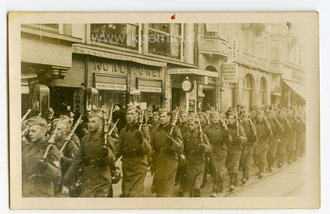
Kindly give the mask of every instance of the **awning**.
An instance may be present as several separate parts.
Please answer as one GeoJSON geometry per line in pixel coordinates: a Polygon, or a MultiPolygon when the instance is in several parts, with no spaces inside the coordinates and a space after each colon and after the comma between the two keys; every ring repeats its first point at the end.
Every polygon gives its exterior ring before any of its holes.
{"type": "Polygon", "coordinates": [[[110,52],[111,50],[104,48],[94,47],[90,46],[86,46],[78,44],[74,44],[73,46],[72,44],[72,52],[78,54],[90,55],[98,57],[106,58],[110,59],[133,62],[145,65],[160,67],[166,67],[167,63],[161,62],[145,59],[140,58],[126,55],[124,55],[117,53],[110,52]]]}
{"type": "Polygon", "coordinates": [[[286,80],[283,80],[284,83],[296,93],[303,99],[306,100],[305,94],[305,90],[304,85],[303,85],[299,83],[294,82],[286,80]]]}
{"type": "Polygon", "coordinates": [[[214,77],[218,77],[218,73],[217,72],[204,70],[198,69],[171,69],[167,70],[167,73],[170,74],[194,74],[203,76],[214,77]]]}
{"type": "Polygon", "coordinates": [[[215,23],[205,23],[207,33],[208,32],[217,32],[217,24],[215,23]]]}

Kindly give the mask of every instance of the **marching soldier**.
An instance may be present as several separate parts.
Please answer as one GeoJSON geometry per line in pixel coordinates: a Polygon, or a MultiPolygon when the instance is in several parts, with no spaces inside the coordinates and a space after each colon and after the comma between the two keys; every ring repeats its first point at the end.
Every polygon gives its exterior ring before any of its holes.
{"type": "Polygon", "coordinates": [[[56,119],[57,121],[53,123],[56,127],[56,130],[54,130],[55,134],[55,145],[60,152],[61,156],[61,162],[60,160],[62,171],[62,178],[61,185],[59,190],[64,194],[63,196],[78,197],[80,194],[77,188],[76,183],[78,180],[78,174],[72,174],[71,167],[72,169],[72,160],[79,155],[80,149],[79,151],[80,141],[77,136],[66,139],[69,135],[72,124],[72,120],[67,116],[62,115],[60,119],[56,119]]]}
{"type": "Polygon", "coordinates": [[[220,118],[219,113],[213,112],[211,115],[211,120],[212,124],[205,130],[205,132],[210,141],[211,146],[213,151],[210,154],[210,160],[212,169],[213,181],[213,187],[211,197],[216,197],[216,192],[223,192],[223,183],[225,172],[226,165],[227,149],[225,143],[228,138],[228,132],[226,129],[226,124],[220,125],[220,118]]]}
{"type": "Polygon", "coordinates": [[[269,145],[267,157],[268,166],[268,170],[271,172],[273,171],[273,167],[277,152],[278,148],[278,145],[280,142],[281,135],[283,131],[283,127],[282,125],[275,116],[273,112],[274,111],[269,111],[267,115],[268,119],[269,122],[272,129],[272,134],[269,139],[269,145]]]}
{"type": "Polygon", "coordinates": [[[174,118],[171,126],[170,121],[170,112],[164,111],[160,111],[160,115],[159,124],[152,130],[151,135],[151,143],[154,152],[152,160],[153,160],[154,179],[153,182],[155,186],[155,191],[158,197],[171,197],[175,182],[175,177],[178,165],[178,155],[183,149],[183,145],[181,133],[179,129],[175,125],[177,118],[174,118]]]}
{"type": "Polygon", "coordinates": [[[204,172],[205,168],[205,162],[206,160],[205,153],[209,153],[211,151],[211,147],[208,139],[206,135],[202,132],[201,127],[197,119],[191,118],[189,121],[189,131],[184,136],[184,154],[186,158],[186,165],[185,169],[186,177],[185,186],[183,196],[188,197],[200,197],[200,188],[203,181],[204,172]]]}
{"type": "Polygon", "coordinates": [[[255,153],[256,163],[260,172],[258,172],[259,178],[263,178],[264,168],[267,161],[267,154],[269,146],[269,138],[271,135],[271,129],[270,124],[266,121],[263,110],[258,109],[260,110],[257,111],[256,122],[255,124],[258,135],[258,140],[255,149],[255,153]]]}
{"type": "Polygon", "coordinates": [[[288,162],[289,164],[293,162],[295,159],[296,143],[296,139],[297,131],[299,127],[299,125],[293,116],[291,110],[288,110],[287,113],[287,118],[289,122],[291,125],[291,131],[288,139],[287,146],[287,154],[288,162]]]}
{"type": "Polygon", "coordinates": [[[245,111],[242,115],[242,126],[246,135],[247,139],[247,142],[243,144],[243,151],[241,155],[241,163],[243,171],[242,182],[242,184],[245,184],[248,179],[249,181],[249,170],[251,165],[252,157],[253,159],[253,154],[257,140],[257,132],[255,126],[252,121],[249,117],[249,114],[245,111]]]}
{"type": "Polygon", "coordinates": [[[103,133],[104,119],[104,115],[102,110],[96,109],[89,113],[88,118],[88,134],[82,138],[81,143],[81,157],[83,169],[82,176],[82,188],[80,197],[108,197],[109,190],[111,189],[111,171],[114,167],[114,143],[110,137],[103,133]]]}
{"type": "Polygon", "coordinates": [[[142,197],[144,189],[144,182],[148,168],[148,162],[147,158],[151,153],[150,139],[150,135],[149,130],[147,125],[143,125],[141,121],[140,124],[138,118],[139,110],[131,105],[127,110],[126,116],[127,124],[120,132],[119,138],[116,150],[116,159],[122,157],[122,169],[123,173],[122,188],[122,192],[121,197],[142,197]]]}
{"type": "MultiPolygon", "coordinates": [[[[178,168],[176,174],[176,178],[175,180],[177,184],[180,184],[179,195],[179,196],[183,196],[182,195],[185,190],[184,190],[186,187],[185,183],[186,177],[185,179],[186,174],[185,169],[185,165],[186,159],[185,161],[185,157],[182,152],[179,157],[179,163],[178,168]]],[[[178,126],[181,132],[182,136],[182,137],[189,132],[189,128],[188,113],[184,111],[181,111],[179,121],[178,126]]]]}
{"type": "Polygon", "coordinates": [[[228,150],[227,165],[228,171],[230,178],[230,183],[229,190],[233,192],[238,184],[238,171],[240,158],[242,150],[242,146],[241,145],[245,143],[247,140],[243,127],[238,123],[238,118],[237,113],[232,112],[228,112],[228,129],[230,137],[228,138],[227,143],[228,150]]]}
{"type": "Polygon", "coordinates": [[[287,119],[283,110],[280,110],[279,113],[279,121],[283,126],[283,132],[280,137],[280,141],[278,145],[278,167],[281,168],[284,162],[284,158],[287,152],[287,144],[290,136],[291,130],[292,128],[290,123],[287,119]]]}
{"type": "Polygon", "coordinates": [[[47,122],[43,119],[39,117],[32,117],[28,119],[26,124],[28,127],[25,138],[26,138],[26,142],[23,146],[22,155],[22,193],[23,197],[55,197],[55,191],[60,181],[61,177],[60,156],[59,152],[56,147],[52,144],[48,143],[47,135],[47,131],[48,127],[47,122]]]}

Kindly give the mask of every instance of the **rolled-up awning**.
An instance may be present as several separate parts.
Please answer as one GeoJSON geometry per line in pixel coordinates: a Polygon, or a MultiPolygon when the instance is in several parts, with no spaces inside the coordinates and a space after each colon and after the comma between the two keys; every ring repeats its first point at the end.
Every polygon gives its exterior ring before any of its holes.
{"type": "Polygon", "coordinates": [[[136,57],[132,56],[124,55],[118,53],[114,53],[109,50],[110,49],[95,47],[78,44],[74,44],[72,47],[72,52],[78,54],[90,55],[98,57],[106,58],[110,59],[133,62],[145,65],[147,65],[159,67],[166,67],[167,65],[166,63],[136,57]]]}
{"type": "Polygon", "coordinates": [[[283,80],[283,82],[297,94],[303,99],[306,100],[305,94],[305,90],[304,85],[296,82],[294,82],[287,80],[283,80]]]}

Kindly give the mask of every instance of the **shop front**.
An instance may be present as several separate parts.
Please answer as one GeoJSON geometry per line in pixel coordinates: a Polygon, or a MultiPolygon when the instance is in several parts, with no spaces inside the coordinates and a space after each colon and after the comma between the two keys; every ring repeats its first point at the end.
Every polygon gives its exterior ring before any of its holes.
{"type": "Polygon", "coordinates": [[[99,94],[98,103],[99,107],[102,108],[108,112],[113,104],[119,104],[124,108],[131,102],[136,105],[140,105],[142,108],[151,107],[157,109],[161,107],[161,97],[163,90],[163,77],[162,68],[155,66],[150,66],[123,60],[115,60],[99,57],[89,56],[88,71],[89,85],[91,85],[98,90],[99,94]]]}
{"type": "Polygon", "coordinates": [[[172,104],[172,109],[177,108],[183,110],[196,112],[199,111],[211,109],[216,107],[215,100],[215,86],[216,78],[218,78],[218,73],[216,72],[198,69],[174,68],[176,69],[168,69],[166,74],[170,75],[171,85],[172,98],[171,102],[172,104]]]}

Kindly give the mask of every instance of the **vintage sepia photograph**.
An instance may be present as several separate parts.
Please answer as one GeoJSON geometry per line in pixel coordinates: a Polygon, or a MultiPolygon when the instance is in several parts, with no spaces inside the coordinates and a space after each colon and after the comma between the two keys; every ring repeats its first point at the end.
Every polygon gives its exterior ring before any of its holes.
{"type": "Polygon", "coordinates": [[[82,209],[184,208],[188,209],[251,208],[316,208],[320,206],[319,149],[318,23],[318,15],[312,12],[298,13],[205,13],[200,21],[193,13],[120,13],[79,13],[10,13],[9,18],[9,139],[11,208],[16,209],[82,209]],[[42,206],[38,201],[48,202],[42,206]],[[236,200],[236,206],[229,203],[236,200]]]}

